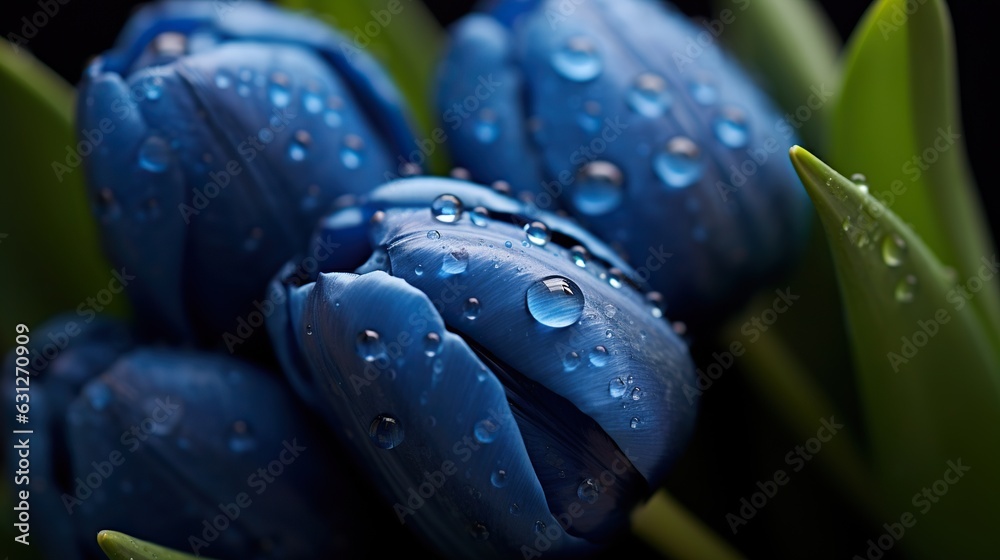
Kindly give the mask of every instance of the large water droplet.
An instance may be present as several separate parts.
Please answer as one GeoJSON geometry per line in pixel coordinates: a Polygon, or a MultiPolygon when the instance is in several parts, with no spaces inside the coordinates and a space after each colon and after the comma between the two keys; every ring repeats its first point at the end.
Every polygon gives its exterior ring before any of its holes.
{"type": "Polygon", "coordinates": [[[533,283],[526,292],[526,301],[529,312],[535,320],[544,325],[555,328],[562,328],[575,324],[582,315],[585,301],[580,287],[571,280],[561,276],[552,276],[533,283]]]}
{"type": "Polygon", "coordinates": [[[671,106],[673,101],[672,95],[668,92],[667,83],[661,76],[651,73],[643,73],[638,76],[627,95],[628,106],[637,113],[646,117],[655,118],[662,116],[671,106]]]}
{"type": "Polygon", "coordinates": [[[664,183],[673,188],[684,188],[696,183],[702,176],[703,165],[701,158],[700,151],[695,143],[686,137],[676,137],[667,144],[663,151],[656,155],[653,163],[655,172],[664,183]]]}
{"type": "Polygon", "coordinates": [[[605,161],[593,161],[581,167],[577,174],[577,181],[573,189],[572,201],[577,210],[586,216],[596,216],[605,214],[617,208],[622,203],[624,178],[620,169],[612,163],[605,161]]]}
{"type": "Polygon", "coordinates": [[[616,377],[610,381],[609,386],[609,393],[611,397],[615,398],[619,398],[623,397],[626,392],[627,388],[627,384],[625,380],[621,377],[616,377]]]}
{"type": "Polygon", "coordinates": [[[438,221],[444,223],[454,223],[461,219],[463,212],[463,203],[456,197],[449,194],[445,194],[437,197],[432,203],[431,208],[433,217],[438,221]]]}
{"type": "Polygon", "coordinates": [[[159,136],[149,136],[143,143],[139,151],[139,166],[150,172],[157,173],[165,171],[170,161],[171,151],[168,142],[159,136]]]}
{"type": "Polygon", "coordinates": [[[388,414],[380,414],[375,417],[370,425],[369,431],[369,435],[373,443],[378,447],[382,449],[392,449],[400,445],[404,439],[404,431],[400,422],[394,417],[388,414]]]}
{"type": "Polygon", "coordinates": [[[478,299],[473,297],[468,299],[463,306],[463,312],[466,319],[470,320],[474,320],[478,317],[481,310],[481,305],[478,299]]]}
{"type": "Polygon", "coordinates": [[[463,273],[467,270],[469,263],[469,255],[465,247],[455,251],[449,252],[444,255],[442,265],[442,271],[448,274],[459,274],[463,273]]]}
{"type": "Polygon", "coordinates": [[[491,483],[497,488],[504,488],[507,484],[507,480],[508,476],[506,470],[500,469],[491,473],[491,483]]]}
{"type": "Polygon", "coordinates": [[[918,282],[916,277],[912,275],[909,275],[900,280],[895,289],[895,299],[899,302],[904,303],[908,303],[913,301],[915,297],[918,282]]]}
{"type": "Polygon", "coordinates": [[[590,256],[588,251],[583,247],[578,245],[572,247],[570,250],[570,256],[573,263],[580,268],[586,268],[590,256]]]}
{"type": "Polygon", "coordinates": [[[312,142],[311,136],[306,130],[299,130],[294,135],[289,145],[288,152],[289,157],[294,161],[303,161],[306,157],[312,142]]]}
{"type": "Polygon", "coordinates": [[[368,362],[373,362],[385,355],[385,348],[384,344],[381,340],[379,333],[373,330],[368,329],[359,333],[356,340],[356,348],[358,355],[368,362]]]}
{"type": "Polygon", "coordinates": [[[487,227],[489,220],[489,214],[487,209],[483,207],[477,207],[470,212],[470,219],[475,226],[480,227],[487,227]]]}
{"type": "Polygon", "coordinates": [[[289,88],[290,81],[287,75],[279,72],[272,75],[272,82],[268,89],[268,96],[272,104],[278,108],[285,108],[291,103],[291,94],[289,88]]]}
{"type": "Polygon", "coordinates": [[[233,424],[233,432],[230,436],[228,442],[228,446],[231,451],[235,453],[243,453],[248,452],[256,448],[256,442],[249,432],[246,422],[238,421],[233,424]]]}
{"type": "Polygon", "coordinates": [[[592,478],[588,478],[582,481],[577,490],[577,494],[580,499],[589,504],[596,503],[600,495],[601,490],[597,481],[592,478]]]}
{"type": "Polygon", "coordinates": [[[897,234],[893,233],[885,236],[882,242],[882,257],[885,264],[890,267],[897,267],[902,264],[907,250],[907,246],[905,240],[897,234]]]}
{"type": "Polygon", "coordinates": [[[544,223],[537,221],[525,225],[524,230],[526,234],[526,240],[530,243],[539,246],[544,246],[550,241],[551,235],[547,227],[544,223]]]}
{"type": "Polygon", "coordinates": [[[340,153],[340,159],[344,166],[349,169],[357,169],[361,166],[363,159],[364,142],[361,138],[355,135],[347,135],[344,140],[344,145],[340,153]]]}
{"type": "Polygon", "coordinates": [[[497,437],[501,426],[491,419],[484,419],[476,423],[473,430],[475,438],[481,443],[492,443],[497,437]]]}
{"type": "Polygon", "coordinates": [[[551,64],[558,74],[571,81],[582,82],[590,81],[600,75],[603,65],[600,55],[591,40],[585,37],[579,36],[569,39],[563,47],[559,49],[552,55],[551,64]]]}
{"type": "Polygon", "coordinates": [[[749,126],[744,112],[738,108],[732,107],[727,107],[715,120],[713,124],[713,129],[717,138],[726,146],[735,149],[745,147],[749,140],[749,126]]]}
{"type": "Polygon", "coordinates": [[[589,360],[592,365],[596,367],[603,367],[609,362],[609,355],[607,349],[603,346],[596,346],[590,354],[589,356],[589,360]]]}

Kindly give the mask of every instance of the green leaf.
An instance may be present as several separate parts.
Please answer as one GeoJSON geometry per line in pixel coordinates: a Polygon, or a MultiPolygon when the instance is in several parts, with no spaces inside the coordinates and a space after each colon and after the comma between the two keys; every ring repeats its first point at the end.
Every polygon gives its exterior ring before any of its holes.
{"type": "MultiPolygon", "coordinates": [[[[93,297],[111,281],[111,268],[102,257],[83,184],[83,169],[66,165],[68,154],[77,150],[73,126],[73,92],[71,87],[25,51],[0,39],[0,90],[4,98],[5,129],[0,142],[0,163],[5,185],[0,191],[0,294],[0,306],[4,311],[0,324],[3,333],[12,333],[17,322],[33,325],[57,312],[74,310],[89,297],[93,297]],[[54,170],[55,163],[68,166],[59,178],[54,170]]],[[[118,297],[111,301],[110,311],[120,313],[126,308],[125,298],[118,297]]],[[[0,352],[13,341],[5,335],[0,343],[0,352]]]]}
{"type": "MultiPolygon", "coordinates": [[[[970,279],[982,269],[982,259],[995,255],[968,166],[959,118],[955,54],[950,17],[943,0],[925,0],[918,3],[904,0],[882,0],[872,5],[851,39],[846,58],[843,88],[839,95],[832,130],[832,164],[840,170],[864,173],[875,195],[912,227],[944,264],[955,268],[961,280],[970,279]]],[[[985,328],[1000,342],[1000,290],[985,290],[972,304],[985,328]]]]}
{"type": "MultiPolygon", "coordinates": [[[[279,0],[282,5],[311,13],[341,31],[349,42],[343,48],[363,50],[377,58],[392,76],[406,98],[422,132],[426,134],[439,124],[429,110],[434,106],[430,97],[433,91],[433,78],[436,74],[436,66],[443,44],[443,33],[435,18],[421,1],[397,0],[279,0]]],[[[446,169],[442,147],[431,155],[432,166],[439,171],[446,169]]]]}
{"type": "Polygon", "coordinates": [[[653,548],[663,553],[664,557],[679,560],[713,559],[718,560],[738,560],[743,558],[727,541],[716,534],[665,491],[661,489],[645,503],[633,512],[631,518],[633,532],[653,548]]]}
{"type": "Polygon", "coordinates": [[[113,531],[101,531],[97,536],[98,543],[110,560],[194,560],[198,557],[178,552],[113,531]]]}
{"type": "MultiPolygon", "coordinates": [[[[824,229],[828,232],[846,309],[873,460],[892,515],[885,523],[898,523],[905,512],[917,521],[902,541],[915,557],[977,557],[995,550],[995,509],[1000,497],[1000,450],[995,431],[1000,424],[1000,350],[988,337],[971,305],[955,296],[953,277],[923,240],[905,222],[859,187],[801,148],[794,147],[790,156],[820,215],[824,229]],[[923,498],[924,489],[936,488],[939,495],[943,486],[948,495],[923,498]],[[952,465],[969,466],[958,479],[952,465]]],[[[995,289],[1000,276],[995,270],[988,289],[995,289]]],[[[859,554],[866,546],[858,542],[859,554]]]]}
{"type": "Polygon", "coordinates": [[[716,19],[712,22],[714,29],[721,29],[719,36],[748,69],[760,77],[776,102],[793,117],[789,120],[793,125],[801,122],[800,132],[811,146],[825,147],[828,136],[828,115],[833,111],[827,106],[828,92],[836,91],[839,84],[839,71],[838,54],[841,44],[832,24],[815,0],[756,0],[752,1],[714,0],[716,19]]]}

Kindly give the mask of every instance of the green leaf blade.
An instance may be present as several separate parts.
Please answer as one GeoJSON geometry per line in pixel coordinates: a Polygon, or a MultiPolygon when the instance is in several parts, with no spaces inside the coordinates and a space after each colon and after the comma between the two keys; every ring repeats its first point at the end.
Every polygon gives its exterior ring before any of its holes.
{"type": "MultiPolygon", "coordinates": [[[[0,150],[0,165],[6,185],[0,192],[0,238],[0,291],[0,306],[4,311],[1,328],[10,333],[18,322],[33,325],[56,313],[76,310],[88,297],[94,297],[112,278],[111,269],[103,257],[83,184],[83,170],[78,164],[57,176],[52,164],[66,165],[68,153],[76,153],[77,143],[73,129],[73,89],[24,50],[17,50],[9,43],[0,39],[0,90],[3,94],[7,120],[0,150]]],[[[127,307],[124,297],[115,297],[106,309],[121,315],[127,307]]],[[[0,345],[0,352],[12,341],[5,339],[0,345]]]]}
{"type": "MultiPolygon", "coordinates": [[[[880,0],[870,8],[851,40],[846,57],[843,86],[839,94],[832,129],[832,163],[839,169],[866,174],[875,194],[896,214],[906,221],[946,265],[954,267],[962,280],[979,273],[982,259],[995,255],[968,166],[959,120],[954,43],[948,11],[942,0],[930,0],[912,5],[904,0],[880,0]]],[[[1000,290],[990,290],[972,304],[980,319],[996,341],[1000,343],[1000,290]]]]}
{"type": "Polygon", "coordinates": [[[182,553],[131,537],[125,534],[112,531],[101,531],[97,536],[98,544],[110,560],[194,560],[198,557],[182,553]]]}
{"type": "Polygon", "coordinates": [[[1000,480],[992,474],[1000,470],[1000,446],[996,445],[995,427],[1000,424],[1000,352],[987,335],[971,305],[958,306],[950,295],[954,286],[952,276],[923,241],[902,220],[859,187],[798,146],[792,150],[792,160],[818,210],[824,229],[828,232],[845,303],[874,464],[889,501],[887,511],[902,515],[905,511],[917,516],[918,525],[903,543],[918,557],[977,556],[995,548],[989,513],[1000,498],[1000,480]],[[970,468],[924,516],[922,502],[913,498],[938,480],[959,460],[970,468]],[[883,253],[884,239],[902,240],[906,248],[901,252],[888,251],[890,260],[883,253]]]}

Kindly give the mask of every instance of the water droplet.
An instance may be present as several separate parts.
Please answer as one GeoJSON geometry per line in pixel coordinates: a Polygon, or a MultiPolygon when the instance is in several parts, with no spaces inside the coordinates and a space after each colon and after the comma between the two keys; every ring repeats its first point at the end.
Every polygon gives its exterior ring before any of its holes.
{"type": "Polygon", "coordinates": [[[711,84],[706,81],[698,81],[692,83],[690,86],[690,91],[692,96],[699,104],[707,106],[716,103],[718,100],[718,90],[711,84]]]}
{"type": "Polygon", "coordinates": [[[535,320],[544,325],[555,328],[563,328],[576,323],[582,315],[585,301],[580,287],[571,280],[561,276],[552,276],[533,283],[526,292],[526,301],[529,312],[535,320]]]}
{"type": "Polygon", "coordinates": [[[904,303],[908,303],[913,301],[915,297],[918,282],[916,277],[912,275],[909,275],[900,280],[895,289],[895,299],[899,302],[904,303]]]}
{"type": "Polygon", "coordinates": [[[449,252],[443,256],[442,271],[448,274],[459,274],[463,273],[467,270],[469,262],[469,255],[466,249],[462,248],[455,251],[449,252]]]}
{"type": "Polygon", "coordinates": [[[162,78],[157,76],[153,78],[145,83],[145,94],[147,100],[154,101],[159,100],[162,96],[162,90],[163,82],[162,78]]]}
{"type": "Polygon", "coordinates": [[[302,161],[305,159],[312,141],[310,134],[304,130],[299,130],[294,135],[289,145],[288,154],[293,161],[302,161]]]}
{"type": "Polygon", "coordinates": [[[589,356],[589,360],[592,365],[598,367],[603,367],[609,362],[609,355],[607,349],[603,346],[596,346],[590,354],[589,356]]]}
{"type": "Polygon", "coordinates": [[[98,411],[103,411],[110,403],[113,396],[109,387],[103,383],[95,383],[87,386],[85,391],[91,407],[98,411]]]}
{"type": "Polygon", "coordinates": [[[558,74],[569,80],[577,82],[584,82],[592,80],[599,76],[603,68],[603,64],[598,52],[592,41],[585,37],[577,36],[568,40],[565,45],[554,53],[551,59],[551,64],[558,74]]]}
{"type": "Polygon", "coordinates": [[[232,80],[228,74],[223,71],[220,71],[215,75],[214,82],[217,88],[222,89],[226,89],[231,86],[232,80]]]}
{"type": "Polygon", "coordinates": [[[589,257],[589,252],[583,247],[578,245],[570,248],[570,256],[573,263],[580,268],[586,268],[589,257]]]}
{"type": "Polygon", "coordinates": [[[513,247],[513,243],[509,240],[504,243],[504,246],[509,249],[513,247]]]}
{"type": "Polygon", "coordinates": [[[653,163],[655,172],[664,183],[673,188],[682,188],[690,186],[699,180],[702,175],[703,163],[700,156],[700,151],[696,144],[687,137],[676,137],[667,144],[664,150],[655,157],[653,163]]]}
{"type": "Polygon", "coordinates": [[[613,288],[618,289],[622,288],[624,284],[624,275],[622,271],[616,268],[613,268],[608,271],[608,281],[609,285],[613,288]]]}
{"type": "Polygon", "coordinates": [[[741,110],[734,107],[727,107],[714,122],[713,127],[716,136],[725,146],[735,149],[745,147],[749,140],[749,127],[745,113],[741,110]]]}
{"type": "Polygon", "coordinates": [[[364,143],[362,139],[355,135],[347,135],[344,140],[344,147],[341,149],[340,156],[341,161],[346,168],[351,169],[358,169],[363,161],[362,151],[364,147],[364,143]]]}
{"type": "Polygon", "coordinates": [[[589,504],[595,503],[599,498],[601,489],[597,481],[592,478],[586,478],[579,486],[577,490],[577,494],[579,498],[589,504]]]}
{"type": "Polygon", "coordinates": [[[544,532],[546,528],[546,524],[544,522],[540,521],[536,521],[533,527],[533,531],[537,534],[540,534],[544,532]]]}
{"type": "Polygon", "coordinates": [[[434,332],[429,332],[424,339],[424,352],[427,357],[434,357],[441,351],[442,345],[442,339],[440,335],[434,332]]]}
{"type": "Polygon", "coordinates": [[[323,110],[324,106],[323,100],[321,96],[314,92],[306,92],[303,96],[303,105],[307,112],[313,114],[318,114],[323,110]]]}
{"type": "Polygon", "coordinates": [[[368,362],[373,362],[385,355],[385,347],[381,340],[378,332],[368,329],[359,333],[356,340],[356,348],[358,355],[368,362]]]}
{"type": "Polygon", "coordinates": [[[636,387],[632,389],[631,394],[631,400],[636,401],[640,400],[641,396],[641,389],[638,387],[636,387]]]}
{"type": "Polygon", "coordinates": [[[860,173],[856,173],[851,176],[851,181],[857,184],[867,184],[867,178],[864,174],[860,173]]]}
{"type": "Polygon", "coordinates": [[[565,355],[563,359],[563,363],[565,371],[572,371],[576,369],[580,365],[581,361],[580,355],[576,352],[570,352],[565,355]]]}
{"type": "Polygon", "coordinates": [[[430,230],[427,234],[427,238],[433,240],[437,240],[441,238],[441,234],[436,230],[430,230]]]}
{"type": "Polygon", "coordinates": [[[235,453],[244,453],[253,450],[256,446],[256,442],[249,433],[246,422],[242,421],[236,421],[233,426],[233,432],[228,441],[228,446],[231,451],[235,453]]]}
{"type": "Polygon", "coordinates": [[[497,488],[504,488],[507,484],[507,472],[501,468],[500,470],[494,471],[491,475],[491,483],[497,488]]]}
{"type": "Polygon", "coordinates": [[[378,447],[382,449],[392,449],[398,446],[403,442],[404,436],[403,428],[400,422],[393,416],[386,414],[380,414],[375,417],[370,425],[369,431],[369,435],[373,443],[378,447]]]}
{"type": "Polygon", "coordinates": [[[884,237],[882,243],[882,257],[885,264],[890,267],[897,267],[901,265],[905,256],[907,250],[907,246],[905,240],[897,234],[893,233],[884,237]]]}
{"type": "Polygon", "coordinates": [[[525,225],[524,229],[527,241],[538,246],[544,246],[549,242],[551,235],[547,227],[544,223],[537,221],[525,225]]]}
{"type": "Polygon", "coordinates": [[[621,398],[626,393],[627,385],[625,381],[622,377],[616,377],[610,381],[609,386],[609,393],[612,398],[621,398]]]}
{"type": "Polygon", "coordinates": [[[305,331],[307,335],[311,336],[313,333],[313,328],[312,324],[307,324],[305,328],[305,331]]]}
{"type": "Polygon", "coordinates": [[[517,503],[512,503],[512,504],[509,509],[509,513],[514,516],[518,516],[521,514],[520,507],[517,503]]]}
{"type": "Polygon", "coordinates": [[[575,208],[583,214],[590,216],[596,216],[605,214],[617,208],[622,203],[624,178],[620,169],[612,163],[605,161],[593,161],[581,167],[577,174],[577,180],[572,192],[572,200],[575,208]]]}
{"type": "Polygon", "coordinates": [[[852,222],[850,217],[849,216],[844,219],[842,223],[842,227],[843,231],[847,232],[851,229],[852,225],[852,222]]]}
{"type": "Polygon", "coordinates": [[[424,271],[422,265],[417,265],[414,269],[414,274],[417,276],[422,276],[424,271]]]}
{"type": "Polygon", "coordinates": [[[673,102],[673,96],[668,92],[667,83],[661,76],[651,73],[643,73],[638,76],[627,95],[628,106],[637,113],[646,117],[655,118],[662,116],[671,106],[673,102]]]}
{"type": "Polygon", "coordinates": [[[473,126],[474,134],[476,138],[480,143],[487,144],[491,144],[498,138],[500,129],[496,119],[496,115],[494,111],[490,109],[483,109],[479,114],[473,126]]]}
{"type": "Polygon", "coordinates": [[[637,417],[632,417],[630,423],[630,427],[633,429],[637,429],[640,423],[640,419],[637,417]]]}
{"type": "Polygon", "coordinates": [[[470,320],[474,320],[478,317],[481,310],[481,305],[478,299],[473,297],[468,299],[463,306],[463,312],[466,319],[470,320]]]}
{"type": "Polygon", "coordinates": [[[617,311],[616,307],[612,304],[609,303],[604,306],[604,313],[607,318],[611,319],[616,315],[617,311]]]}
{"type": "Polygon", "coordinates": [[[470,218],[472,222],[475,226],[482,227],[487,227],[489,219],[489,214],[487,209],[483,207],[475,207],[470,214],[470,218]]]}
{"type": "Polygon", "coordinates": [[[162,138],[158,136],[149,136],[143,143],[139,151],[139,166],[150,172],[157,173],[165,171],[170,161],[171,153],[169,144],[162,138]]]}
{"type": "Polygon", "coordinates": [[[450,224],[459,221],[463,213],[463,203],[456,197],[449,194],[445,194],[437,197],[432,203],[431,208],[432,215],[437,221],[450,224]]]}
{"type": "Polygon", "coordinates": [[[486,525],[480,522],[477,522],[471,527],[470,532],[472,536],[475,540],[487,540],[490,534],[486,525]]]}
{"type": "Polygon", "coordinates": [[[661,293],[657,292],[651,292],[646,295],[646,301],[650,304],[651,314],[656,318],[661,318],[664,316],[665,302],[661,293]]]}
{"type": "Polygon", "coordinates": [[[333,128],[337,128],[341,126],[343,119],[340,113],[334,110],[327,110],[324,114],[323,120],[328,127],[333,128]]]}
{"type": "Polygon", "coordinates": [[[285,108],[291,103],[291,94],[289,88],[289,79],[287,75],[279,72],[272,75],[272,82],[268,89],[268,96],[272,104],[278,108],[285,108]]]}
{"type": "Polygon", "coordinates": [[[498,424],[491,419],[484,419],[476,423],[474,427],[474,437],[481,443],[491,443],[497,438],[500,428],[498,424]]]}

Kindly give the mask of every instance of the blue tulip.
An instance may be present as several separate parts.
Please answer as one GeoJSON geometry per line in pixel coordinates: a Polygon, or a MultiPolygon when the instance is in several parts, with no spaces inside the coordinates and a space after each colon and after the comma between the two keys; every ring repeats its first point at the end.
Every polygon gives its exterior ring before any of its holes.
{"type": "Polygon", "coordinates": [[[565,210],[622,253],[644,278],[665,295],[671,318],[704,324],[722,316],[785,268],[804,244],[810,220],[810,206],[786,155],[797,135],[793,125],[783,120],[765,94],[714,43],[704,44],[709,33],[663,2],[632,0],[592,0],[570,3],[557,0],[494,0],[488,12],[468,16],[453,28],[451,44],[442,65],[437,100],[444,121],[456,130],[448,139],[455,161],[480,182],[505,181],[541,208],[565,210]],[[656,253],[670,253],[669,261],[657,258],[656,253]],[[480,78],[485,77],[492,87],[483,89],[480,78]]]}
{"type": "MultiPolygon", "coordinates": [[[[216,558],[314,558],[324,555],[356,555],[367,548],[365,516],[375,515],[365,505],[365,488],[354,481],[358,476],[331,450],[326,432],[315,425],[289,390],[271,373],[226,356],[163,348],[133,347],[124,325],[97,320],[79,331],[31,382],[29,423],[30,463],[31,542],[47,558],[101,558],[95,535],[108,528],[178,549],[216,558]]],[[[69,317],[64,317],[32,330],[31,355],[45,351],[46,333],[64,333],[69,317]]],[[[13,382],[4,384],[5,402],[14,403],[13,382]]],[[[17,456],[8,457],[8,483],[13,480],[17,456]]],[[[12,352],[5,371],[14,371],[12,352]]]]}
{"type": "Polygon", "coordinates": [[[356,453],[401,521],[450,557],[502,558],[591,553],[624,527],[630,510],[657,488],[690,434],[696,410],[682,394],[684,385],[694,385],[694,369],[686,346],[664,318],[656,296],[644,297],[632,272],[612,251],[568,220],[539,211],[485,188],[452,179],[422,178],[397,181],[375,190],[362,206],[339,212],[323,222],[313,246],[335,239],[346,240],[342,249],[308,266],[308,258],[288,265],[276,280],[286,295],[268,323],[277,352],[294,384],[356,453]]]}
{"type": "Polygon", "coordinates": [[[252,0],[230,3],[180,0],[154,3],[136,12],[111,51],[93,61],[79,87],[78,122],[88,184],[107,253],[115,263],[137,278],[126,287],[147,330],[176,339],[220,344],[224,334],[261,325],[257,301],[278,268],[305,245],[318,220],[332,208],[382,183],[386,172],[396,169],[395,159],[413,140],[402,96],[374,60],[356,49],[344,50],[345,38],[316,21],[252,0]]]}

